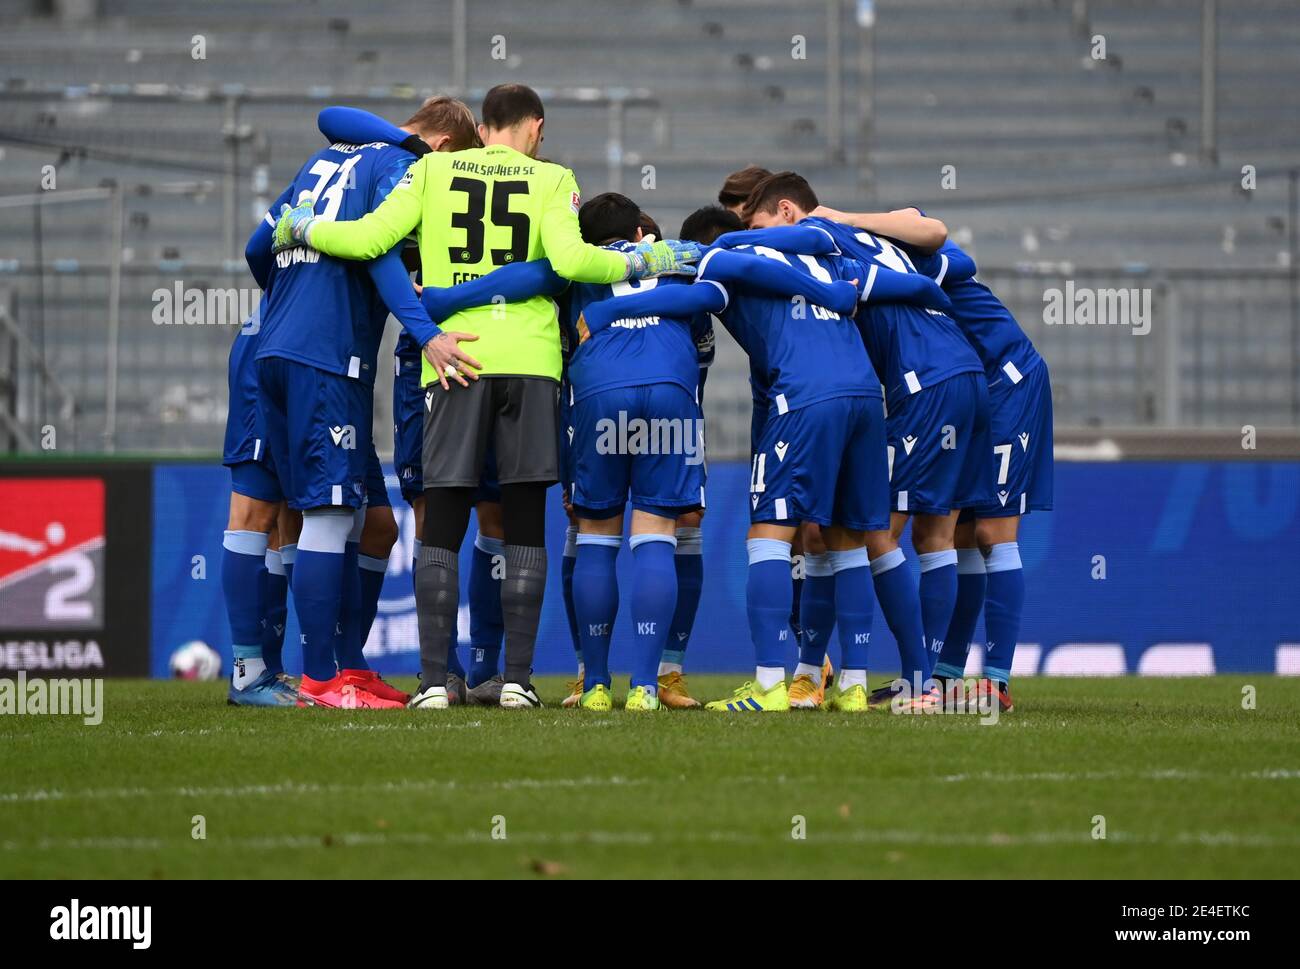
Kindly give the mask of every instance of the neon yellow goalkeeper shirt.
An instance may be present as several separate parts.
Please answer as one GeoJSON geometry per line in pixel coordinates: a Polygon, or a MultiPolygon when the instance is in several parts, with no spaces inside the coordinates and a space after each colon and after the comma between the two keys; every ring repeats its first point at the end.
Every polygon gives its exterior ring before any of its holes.
{"type": "MultiPolygon", "coordinates": [[[[577,216],[581,201],[574,173],[560,165],[539,161],[502,144],[452,153],[430,153],[417,160],[381,205],[358,221],[314,223],[310,229],[310,246],[328,255],[357,260],[376,259],[417,228],[423,283],[443,288],[476,278],[513,262],[548,258],[558,276],[580,282],[607,283],[624,279],[629,268],[625,255],[582,242],[577,216]]],[[[475,307],[455,314],[442,323],[444,329],[472,333],[480,339],[463,347],[483,365],[482,374],[561,378],[561,354],[555,305],[547,296],[514,303],[475,307]]],[[[426,359],[421,373],[424,385],[437,379],[426,359]]]]}

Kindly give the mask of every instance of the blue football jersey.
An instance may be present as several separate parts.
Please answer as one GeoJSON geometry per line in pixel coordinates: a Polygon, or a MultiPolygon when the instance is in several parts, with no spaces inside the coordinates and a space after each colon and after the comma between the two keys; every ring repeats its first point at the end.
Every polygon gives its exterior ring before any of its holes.
{"type": "Polygon", "coordinates": [[[952,316],[978,355],[990,384],[1005,376],[1016,383],[1042,362],[1042,358],[1008,308],[981,282],[974,278],[956,280],[939,277],[947,263],[939,257],[966,256],[960,248],[949,241],[935,254],[916,261],[918,270],[939,280],[953,304],[952,316]]]}
{"type": "MultiPolygon", "coordinates": [[[[637,281],[633,280],[604,284],[573,283],[562,308],[561,332],[570,351],[566,373],[574,402],[607,389],[663,383],[677,384],[695,399],[699,378],[703,328],[712,326],[707,314],[697,314],[695,319],[683,321],[661,316],[642,316],[616,320],[579,344],[576,339],[583,310],[594,302],[645,292],[660,286],[684,285],[689,282],[685,277],[666,276],[637,281]]],[[[635,244],[623,241],[607,247],[619,251],[631,251],[635,244]]]]}
{"type": "Polygon", "coordinates": [[[260,459],[257,403],[258,381],[255,359],[260,343],[261,330],[260,323],[267,299],[264,294],[253,316],[243,324],[232,344],[228,359],[228,414],[223,449],[223,463],[227,465],[260,459]]]}
{"type": "MultiPolygon", "coordinates": [[[[752,288],[710,279],[707,254],[700,266],[698,279],[724,286],[729,300],[719,319],[749,357],[754,402],[766,401],[770,413],[784,413],[826,399],[849,396],[880,397],[880,386],[854,322],[829,309],[801,301],[772,296],[752,288]]],[[[825,282],[859,277],[858,263],[833,257],[789,255],[770,248],[743,246],[736,249],[779,260],[825,282]]]]}
{"type": "MultiPolygon", "coordinates": [[[[370,278],[367,264],[325,256],[302,245],[276,254],[257,357],[283,357],[373,384],[379,347],[388,310],[370,278]]],[[[294,178],[292,197],[297,201],[314,198],[316,215],[329,220],[357,220],[379,205],[404,174],[416,156],[399,147],[382,143],[359,145],[335,143],[313,154],[294,178]]]]}
{"type": "MultiPolygon", "coordinates": [[[[885,303],[880,305],[865,304],[858,311],[857,320],[868,354],[885,387],[885,396],[890,412],[895,411],[907,397],[921,389],[961,373],[983,371],[983,365],[957,323],[945,313],[901,303],[885,303]]],[[[874,263],[898,272],[917,272],[908,255],[890,241],[867,232],[817,217],[809,217],[801,223],[819,226],[829,232],[844,255],[865,263],[874,263]]]]}

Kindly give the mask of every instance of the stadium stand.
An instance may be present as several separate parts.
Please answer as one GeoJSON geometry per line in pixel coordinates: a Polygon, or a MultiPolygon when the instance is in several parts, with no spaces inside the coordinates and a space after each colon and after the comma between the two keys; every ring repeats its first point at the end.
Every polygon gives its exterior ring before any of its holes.
{"type": "MultiPolygon", "coordinates": [[[[0,1],[1,197],[41,193],[42,166],[55,165],[60,204],[7,203],[0,211],[0,284],[12,324],[0,336],[16,329],[77,400],[77,449],[216,451],[222,428],[229,326],[158,328],[151,322],[156,289],[251,287],[237,256],[251,221],[318,141],[313,121],[319,105],[349,101],[397,119],[425,93],[464,83],[471,105],[493,82],[520,79],[549,95],[546,151],[575,170],[588,195],[613,186],[633,195],[671,232],[691,209],[711,199],[726,172],[752,162],[803,171],[831,205],[866,207],[915,202],[943,217],[1052,362],[1058,424],[1102,427],[1298,425],[1296,295],[1287,238],[1300,139],[1300,6],[1279,0],[1222,4],[1218,19],[1218,115],[1212,154],[1201,144],[1201,5],[1165,0],[1122,2],[895,0],[794,4],[772,0],[661,0],[640,6],[636,20],[592,15],[589,2],[551,0],[544,16],[523,0],[467,6],[465,60],[455,56],[453,4],[321,2],[289,5],[217,0],[195,8],[154,0],[0,1]],[[1042,293],[1068,279],[1080,285],[1151,288],[1161,323],[1144,339],[1115,328],[1043,327],[1042,293]],[[114,204],[122,206],[123,257],[117,355],[107,346],[114,204]],[[1242,191],[1242,165],[1255,166],[1258,188],[1242,191]],[[955,171],[956,189],[940,188],[941,168],[955,171]],[[1106,38],[1106,60],[1091,57],[1097,35],[1106,38]]],[[[724,340],[709,388],[710,448],[718,456],[741,457],[747,444],[749,405],[743,358],[724,340]]],[[[62,401],[55,384],[20,370],[1,375],[28,436],[62,401]]]]}

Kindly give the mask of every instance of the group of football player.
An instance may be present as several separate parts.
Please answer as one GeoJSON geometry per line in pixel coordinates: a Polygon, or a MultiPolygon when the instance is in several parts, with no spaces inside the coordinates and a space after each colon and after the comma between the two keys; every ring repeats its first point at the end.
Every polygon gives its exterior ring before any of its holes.
{"type": "Polygon", "coordinates": [[[1017,532],[1023,514],[1052,507],[1052,420],[1048,369],[1010,312],[975,276],[975,266],[939,221],[913,208],[872,214],[829,210],[802,176],[750,166],[727,177],[716,204],[692,212],[674,241],[630,198],[609,192],[581,204],[571,172],[538,159],[545,113],[534,91],[511,84],[489,91],[478,127],[462,103],[432,98],[400,129],[358,109],[326,108],[318,121],[329,145],[311,157],[248,242],[248,263],[265,292],[259,320],[234,341],[225,462],[233,472],[223,577],[236,660],[229,696],[234,704],[437,709],[470,702],[516,708],[541,705],[530,672],[546,571],[543,495],[558,480],[570,522],[562,557],[562,589],[579,672],[563,705],[599,712],[614,708],[609,652],[620,603],[616,564],[627,529],[633,564],[629,711],[700,707],[686,683],[684,658],[704,585],[702,526],[705,490],[703,389],[719,321],[749,358],[753,401],[746,603],[756,674],[709,711],[941,709],[949,697],[1012,709],[1009,685],[1025,592],[1017,532]],[[395,469],[421,538],[412,566],[420,633],[421,683],[411,697],[368,669],[363,650],[397,531],[369,427],[378,344],[389,311],[401,322],[393,397],[395,469]],[[875,599],[897,644],[899,674],[871,690],[866,677],[875,599]],[[459,552],[472,506],[479,522],[468,580],[470,664],[458,661],[459,552]],[[302,681],[286,677],[280,659],[289,586],[304,635],[302,681]],[[965,681],[968,650],[982,613],[986,632],[981,677],[965,681]],[[418,240],[420,283],[412,286],[401,252],[408,232],[418,240]],[[916,580],[898,543],[909,521],[921,576],[916,580]],[[838,628],[838,674],[827,649],[838,628]]]}

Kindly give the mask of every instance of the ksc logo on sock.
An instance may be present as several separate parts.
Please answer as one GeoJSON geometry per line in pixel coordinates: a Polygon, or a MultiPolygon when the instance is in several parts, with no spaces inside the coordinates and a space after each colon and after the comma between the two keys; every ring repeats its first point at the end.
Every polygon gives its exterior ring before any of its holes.
{"type": "Polygon", "coordinates": [[[57,906],[51,910],[50,939],[57,941],[130,941],[134,949],[148,949],[151,944],[151,906],[81,906],[79,900],[74,897],[68,906],[57,906]]]}

